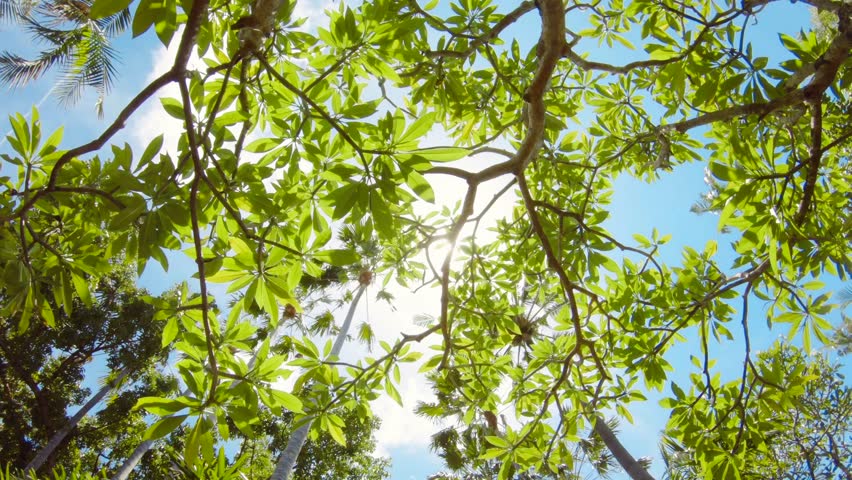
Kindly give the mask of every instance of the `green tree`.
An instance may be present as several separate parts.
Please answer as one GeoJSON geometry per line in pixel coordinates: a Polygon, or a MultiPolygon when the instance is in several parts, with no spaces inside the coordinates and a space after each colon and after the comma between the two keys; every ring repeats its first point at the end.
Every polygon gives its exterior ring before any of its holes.
{"type": "MultiPolygon", "coordinates": [[[[772,412],[795,405],[809,379],[805,369],[786,371],[782,378],[754,369],[751,325],[759,319],[810,349],[829,340],[835,309],[828,286],[847,280],[850,270],[849,95],[852,9],[847,2],[604,0],[589,3],[542,0],[506,5],[487,0],[419,3],[415,0],[371,0],[334,7],[314,33],[293,17],[295,2],[276,0],[139,1],[132,19],[134,34],[154,29],[167,44],[179,25],[173,67],[144,87],[96,138],[79,146],[61,146],[61,134],[42,139],[38,117],[13,116],[5,194],[0,196],[0,255],[5,291],[0,311],[22,331],[53,322],[52,305],[65,308],[91,292],[84,279],[108,269],[110,259],[124,257],[141,269],[152,259],[168,269],[168,252],[187,251],[196,266],[192,282],[177,298],[155,303],[165,345],[173,343],[182,356],[176,365],[187,394],[172,398],[143,398],[136,406],[158,416],[145,435],[151,440],[187,428],[181,460],[192,471],[214,469],[220,442],[258,420],[264,408],[312,418],[312,432],[340,436],[339,406],[368,418],[370,401],[384,394],[399,401],[400,363],[420,361],[419,341],[437,348],[421,365],[434,385],[451,389],[465,424],[506,408],[515,419],[483,453],[501,465],[500,479],[512,470],[553,475],[572,461],[577,431],[593,431],[632,479],[652,477],[601,418],[604,411],[630,420],[631,402],[645,400],[642,390],[666,391],[672,439],[693,452],[697,470],[707,478],[739,478],[754,454],[767,449],[773,438],[772,412]],[[382,249],[374,277],[411,289],[434,286],[441,292],[433,320],[419,332],[402,334],[361,359],[345,362],[308,336],[285,335],[286,352],[252,340],[258,328],[243,313],[260,310],[276,328],[288,306],[300,307],[298,288],[303,277],[321,278],[329,266],[352,267],[362,260],[334,234],[337,225],[357,223],[368,218],[382,249]],[[705,165],[714,188],[707,204],[732,242],[721,246],[713,237],[668,255],[670,235],[652,228],[628,237],[608,231],[615,182],[655,181],[695,161],[705,165]],[[177,84],[180,97],[161,99],[164,111],[185,124],[178,144],[164,151],[162,135],[141,149],[107,145],[143,105],[169,84],[177,84]],[[764,21],[770,7],[800,16],[812,8],[837,15],[832,32],[778,32],[778,55],[761,51],[751,24],[764,21]],[[546,312],[525,334],[515,296],[522,284],[546,312]],[[744,343],[742,375],[726,380],[714,358],[729,354],[736,339],[744,343]],[[437,184],[451,178],[464,185],[456,206],[434,206],[437,184]],[[675,344],[689,341],[695,353],[688,377],[672,375],[675,344]],[[208,284],[223,283],[237,298],[227,313],[216,309],[208,284]],[[485,236],[485,218],[499,202],[510,202],[485,236]],[[601,62],[600,48],[611,49],[631,61],[601,62]],[[203,72],[187,67],[193,52],[209,63],[203,72]],[[282,392],[279,381],[297,372],[296,389],[282,392]],[[450,246],[440,260],[428,256],[438,241],[450,246]]],[[[96,0],[91,9],[109,13],[112,0],[96,0]]]]}
{"type": "MultiPolygon", "coordinates": [[[[849,437],[852,427],[852,388],[846,385],[837,365],[822,355],[808,357],[796,348],[779,343],[770,350],[760,353],[755,369],[770,378],[777,378],[788,372],[803,372],[806,377],[804,384],[793,387],[801,390],[792,402],[778,406],[773,415],[762,420],[766,425],[767,436],[764,448],[751,451],[740,474],[743,479],[794,480],[845,479],[852,478],[852,444],[849,437]]],[[[664,437],[661,447],[668,469],[667,477],[672,480],[688,480],[702,478],[700,464],[694,457],[695,449],[686,448],[670,437],[664,437]]],[[[765,401],[758,392],[754,403],[765,401]]],[[[710,434],[708,442],[719,442],[710,434]]]]}
{"type": "Polygon", "coordinates": [[[141,434],[144,424],[140,415],[132,415],[131,410],[140,396],[168,394],[170,390],[152,367],[166,359],[166,352],[161,345],[162,323],[153,321],[154,308],[142,300],[143,293],[135,288],[130,273],[120,267],[98,280],[90,306],[78,300],[71,307],[70,314],[60,310],[53,326],[40,324],[18,333],[16,318],[0,318],[0,363],[4,394],[0,402],[0,464],[20,468],[46,469],[59,464],[69,471],[74,470],[82,455],[87,461],[81,465],[91,472],[98,472],[105,463],[96,453],[103,453],[109,443],[117,444],[122,435],[141,434]],[[96,357],[109,374],[96,394],[90,397],[88,389],[82,387],[86,366],[96,357]],[[104,408],[92,415],[91,410],[108,396],[112,396],[104,408]],[[66,413],[74,405],[82,406],[69,419],[66,413]],[[121,390],[126,384],[134,387],[121,390]]]}
{"type": "Polygon", "coordinates": [[[852,318],[847,314],[845,310],[852,306],[852,287],[846,286],[838,295],[838,300],[840,300],[840,307],[843,311],[841,313],[842,320],[834,332],[833,343],[841,355],[845,355],[852,351],[852,318]]]}
{"type": "MultiPolygon", "coordinates": [[[[357,411],[344,409],[334,411],[343,420],[344,426],[341,430],[347,441],[345,447],[326,434],[320,435],[306,442],[293,471],[292,478],[298,480],[348,479],[379,480],[389,477],[390,460],[372,456],[376,445],[373,435],[382,422],[376,417],[362,418],[357,411]]],[[[295,429],[293,414],[286,413],[278,417],[267,416],[261,419],[260,430],[269,438],[268,451],[272,453],[272,461],[284,450],[295,429]]],[[[266,474],[256,478],[268,478],[272,472],[271,467],[266,474]]]]}

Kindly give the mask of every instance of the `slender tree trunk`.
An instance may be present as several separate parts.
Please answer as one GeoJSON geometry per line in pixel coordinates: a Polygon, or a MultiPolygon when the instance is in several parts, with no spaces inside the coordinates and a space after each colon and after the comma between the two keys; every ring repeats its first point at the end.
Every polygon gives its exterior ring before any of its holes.
{"type": "Polygon", "coordinates": [[[149,451],[156,441],[151,439],[142,441],[125,461],[116,473],[110,478],[113,480],[125,480],[133,470],[144,455],[149,451]]]}
{"type": "Polygon", "coordinates": [[[93,408],[129,374],[129,368],[123,368],[115,379],[105,385],[93,396],[89,400],[84,406],[80,408],[70,420],[52,436],[48,442],[36,455],[25,468],[25,470],[35,472],[40,468],[71,431],[77,426],[81,419],[87,415],[89,411],[93,408]]]}
{"type": "Polygon", "coordinates": [[[621,443],[602,417],[598,416],[595,421],[594,432],[599,436],[627,474],[634,480],[655,480],[640,463],[636,461],[633,457],[621,443]]]}
{"type": "MultiPolygon", "coordinates": [[[[289,480],[301,450],[305,443],[312,424],[313,419],[310,419],[293,433],[292,433],[285,450],[282,452],[275,469],[269,480],[289,480]]],[[[348,335],[357,305],[369,282],[362,282],[351,303],[343,324],[340,331],[337,336],[330,354],[334,357],[338,355],[348,335]]]]}
{"type": "MultiPolygon", "coordinates": [[[[153,446],[158,441],[149,439],[141,442],[111,478],[111,480],[126,480],[141,459],[153,446]]],[[[188,388],[181,392],[182,396],[190,393],[188,388]]]]}

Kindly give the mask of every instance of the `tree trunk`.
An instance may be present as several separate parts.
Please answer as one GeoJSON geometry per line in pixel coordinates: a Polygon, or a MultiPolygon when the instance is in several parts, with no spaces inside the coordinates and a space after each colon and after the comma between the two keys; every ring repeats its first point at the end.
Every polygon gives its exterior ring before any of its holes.
{"type": "Polygon", "coordinates": [[[121,370],[118,376],[113,380],[105,385],[82,407],[78,411],[69,421],[52,436],[48,442],[36,455],[25,468],[25,470],[34,472],[38,470],[67,436],[77,425],[81,419],[87,415],[89,411],[93,408],[128,375],[129,369],[126,368],[121,370]]]}
{"type": "Polygon", "coordinates": [[[156,441],[148,439],[141,442],[119,469],[111,478],[111,480],[125,480],[133,470],[144,455],[149,451],[156,441]]]}
{"type": "MultiPolygon", "coordinates": [[[[141,459],[153,446],[158,441],[149,439],[141,442],[111,478],[111,480],[126,480],[141,459]]],[[[189,389],[187,388],[180,394],[184,396],[190,393],[189,389]]]]}
{"type": "Polygon", "coordinates": [[[595,420],[594,431],[599,436],[627,474],[634,480],[655,480],[640,463],[636,461],[621,443],[602,417],[598,416],[595,420]]]}
{"type": "MultiPolygon", "coordinates": [[[[292,434],[285,449],[279,458],[278,462],[270,480],[289,480],[301,450],[305,443],[312,424],[313,419],[310,419],[292,434]]],[[[361,284],[351,304],[346,317],[340,331],[337,336],[330,354],[333,356],[337,356],[342,348],[350,329],[355,310],[363,293],[369,284],[369,281],[361,284]]]]}

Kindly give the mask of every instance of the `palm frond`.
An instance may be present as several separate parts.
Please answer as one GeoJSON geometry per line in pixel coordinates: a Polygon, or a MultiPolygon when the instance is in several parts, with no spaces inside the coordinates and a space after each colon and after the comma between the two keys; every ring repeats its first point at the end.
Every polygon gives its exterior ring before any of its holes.
{"type": "Polygon", "coordinates": [[[0,52],[0,81],[14,87],[21,86],[42,75],[50,66],[47,62],[43,62],[28,60],[17,55],[7,52],[0,52]]]}
{"type": "Polygon", "coordinates": [[[22,6],[20,2],[15,0],[0,0],[0,19],[6,19],[10,21],[14,21],[21,16],[22,16],[23,12],[22,6]]]}
{"type": "Polygon", "coordinates": [[[414,315],[413,319],[413,323],[418,326],[423,327],[429,327],[435,324],[436,320],[434,316],[427,314],[419,313],[414,315]]]}
{"type": "Polygon", "coordinates": [[[431,420],[437,424],[441,419],[445,418],[447,412],[444,407],[436,403],[430,403],[419,401],[415,407],[414,412],[417,415],[431,420]]]}
{"type": "Polygon", "coordinates": [[[367,345],[368,351],[371,352],[373,347],[376,342],[375,334],[371,326],[366,322],[362,322],[359,327],[358,332],[358,337],[359,341],[367,345]]]}
{"type": "Polygon", "coordinates": [[[671,436],[665,434],[660,441],[659,447],[662,459],[666,467],[666,472],[664,477],[668,480],[685,480],[697,478],[697,473],[694,468],[691,452],[671,436]]]}
{"type": "Polygon", "coordinates": [[[107,37],[113,38],[118,36],[124,32],[130,25],[132,17],[129,9],[127,8],[120,12],[104,18],[99,19],[96,21],[99,27],[107,37]]]}
{"type": "Polygon", "coordinates": [[[39,3],[36,8],[36,12],[44,17],[48,25],[58,26],[67,23],[78,25],[86,23],[89,19],[89,15],[91,3],[83,0],[53,0],[39,3]]]}
{"type": "Polygon", "coordinates": [[[38,43],[46,43],[50,45],[57,46],[64,45],[65,48],[72,49],[84,39],[84,32],[80,29],[74,29],[68,30],[53,28],[41,23],[31,16],[27,15],[20,18],[19,22],[24,30],[38,43]]]}
{"type": "Polygon", "coordinates": [[[9,52],[0,53],[0,81],[15,87],[24,85],[44,75],[48,69],[59,66],[64,68],[53,90],[62,106],[68,106],[77,102],[86,88],[93,88],[97,95],[96,108],[99,116],[103,115],[104,100],[118,75],[117,65],[118,54],[110,45],[108,40],[124,31],[130,25],[131,15],[127,9],[103,19],[93,20],[89,18],[92,0],[0,0],[0,18],[11,18],[33,37],[34,41],[50,46],[35,59],[30,60],[9,52]],[[72,29],[64,29],[59,26],[72,24],[72,29]]]}
{"type": "Polygon", "coordinates": [[[39,59],[29,60],[9,52],[0,52],[0,81],[13,87],[17,87],[25,85],[39,78],[49,69],[55,65],[65,63],[68,59],[65,52],[59,52],[55,51],[43,52],[39,59]]]}
{"type": "MultiPolygon", "coordinates": [[[[74,61],[69,63],[54,88],[61,105],[65,106],[74,105],[82,96],[82,92],[85,87],[93,87],[98,95],[97,105],[102,105],[104,97],[108,94],[117,75],[115,64],[117,60],[116,52],[109,44],[103,34],[85,28],[83,41],[78,46],[73,57],[74,61]]],[[[98,108],[99,117],[103,114],[102,108],[98,108]]]]}
{"type": "Polygon", "coordinates": [[[458,446],[459,438],[459,434],[455,429],[450,427],[442,430],[432,435],[430,442],[430,449],[443,459],[448,467],[453,471],[457,471],[461,469],[465,466],[465,458],[458,446]]]}
{"type": "Polygon", "coordinates": [[[40,0],[0,0],[0,19],[7,18],[16,23],[22,17],[30,15],[40,2],[40,0]]]}
{"type": "Polygon", "coordinates": [[[846,285],[837,295],[837,299],[845,306],[849,305],[852,301],[852,285],[846,285]]]}

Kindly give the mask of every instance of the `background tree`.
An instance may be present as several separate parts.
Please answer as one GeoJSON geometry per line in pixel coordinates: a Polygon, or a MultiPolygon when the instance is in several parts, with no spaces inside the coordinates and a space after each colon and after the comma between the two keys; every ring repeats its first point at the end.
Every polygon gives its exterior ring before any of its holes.
{"type": "MultiPolygon", "coordinates": [[[[852,443],[849,436],[852,428],[852,388],[845,384],[839,366],[820,354],[809,356],[796,348],[782,343],[759,355],[755,369],[771,379],[779,379],[790,374],[794,376],[802,375],[803,383],[792,384],[789,393],[792,400],[780,404],[757,393],[757,401],[743,408],[756,408],[755,403],[769,402],[773,409],[771,414],[761,413],[766,433],[765,444],[750,451],[740,475],[743,479],[795,480],[850,479],[852,475],[849,466],[852,462],[852,443]]],[[[703,478],[699,463],[695,458],[696,450],[686,448],[668,435],[661,443],[662,454],[668,468],[667,477],[672,480],[690,480],[703,478]]],[[[711,432],[706,432],[709,442],[720,442],[711,432]]]]}
{"type": "Polygon", "coordinates": [[[71,427],[70,433],[63,438],[55,451],[48,453],[46,469],[58,464],[70,471],[84,458],[81,466],[91,472],[98,472],[106,464],[97,453],[119,442],[120,438],[145,429],[142,417],[130,413],[137,399],[145,395],[161,395],[170,393],[169,382],[162,380],[152,367],[166,358],[168,351],[161,347],[162,322],[153,321],[154,308],[141,298],[144,293],[134,287],[132,274],[125,268],[118,267],[99,280],[90,305],[78,299],[70,309],[70,314],[60,310],[53,326],[40,324],[22,332],[16,331],[17,318],[0,318],[0,363],[4,394],[0,400],[0,464],[21,468],[28,464],[59,430],[71,427]],[[105,372],[124,373],[125,381],[114,386],[134,385],[130,388],[113,392],[105,407],[76,425],[68,425],[67,413],[72,406],[84,404],[91,392],[82,386],[87,367],[94,358],[105,372]]]}
{"type": "MultiPolygon", "coordinates": [[[[378,417],[362,418],[357,411],[342,408],[334,411],[343,420],[344,426],[342,430],[347,441],[345,446],[341,445],[329,435],[323,434],[307,442],[303,448],[291,478],[295,480],[320,480],[329,478],[375,480],[389,478],[390,461],[386,458],[372,456],[376,446],[374,435],[381,423],[378,417]]],[[[294,416],[288,412],[279,417],[262,416],[259,429],[267,439],[267,449],[273,462],[284,449],[294,429],[294,416]]],[[[264,475],[260,475],[255,478],[268,478],[272,471],[271,467],[264,475]]]]}

